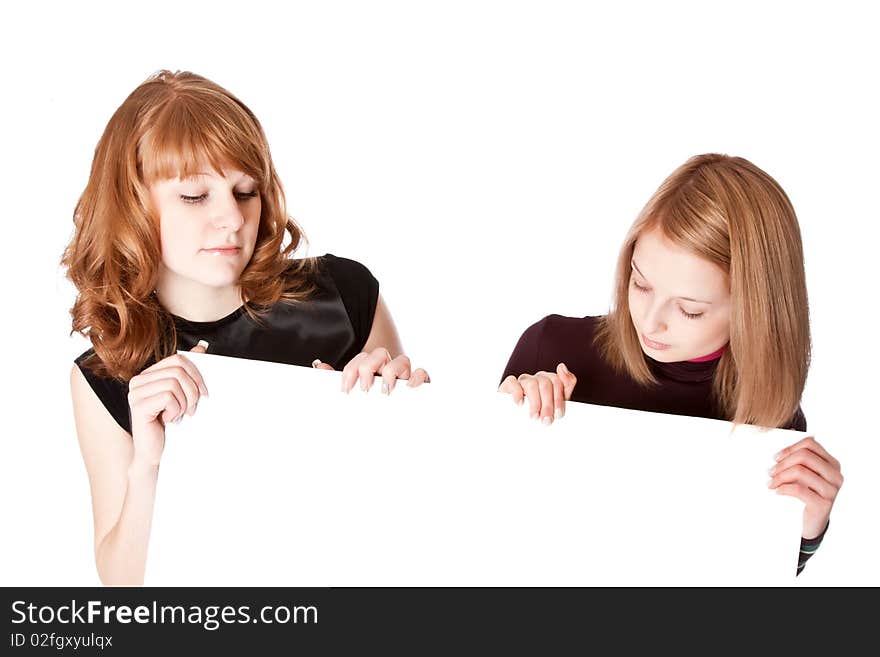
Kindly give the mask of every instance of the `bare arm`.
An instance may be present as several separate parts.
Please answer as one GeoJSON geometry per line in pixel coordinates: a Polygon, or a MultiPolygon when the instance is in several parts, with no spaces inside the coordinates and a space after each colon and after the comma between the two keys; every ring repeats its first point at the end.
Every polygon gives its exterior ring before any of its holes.
{"type": "MultiPolygon", "coordinates": [[[[107,411],[75,364],[70,376],[75,421],[79,443],[90,481],[94,520],[95,558],[100,579],[105,584],[143,584],[159,466],[165,442],[165,423],[195,413],[200,395],[208,393],[198,369],[184,356],[176,353],[147,368],[129,382],[128,401],[132,419],[132,435],[122,429],[107,411]]],[[[206,351],[201,343],[189,351],[206,351]]]]}
{"type": "Polygon", "coordinates": [[[400,338],[389,310],[380,293],[377,304],[370,333],[363,349],[364,352],[371,352],[378,348],[385,347],[394,359],[404,353],[400,338]]]}
{"type": "Polygon", "coordinates": [[[70,376],[72,400],[78,440],[89,478],[94,522],[94,540],[96,565],[101,582],[105,584],[143,584],[147,548],[154,504],[158,467],[132,463],[134,452],[132,437],[118,425],[100,401],[75,363],[70,376]]]}

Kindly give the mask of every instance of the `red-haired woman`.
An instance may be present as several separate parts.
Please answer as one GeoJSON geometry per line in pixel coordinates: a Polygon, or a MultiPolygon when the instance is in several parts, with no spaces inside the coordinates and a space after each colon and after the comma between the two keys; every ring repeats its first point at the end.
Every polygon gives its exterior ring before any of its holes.
{"type": "Polygon", "coordinates": [[[381,373],[384,392],[390,393],[399,378],[414,386],[429,380],[425,370],[412,370],[375,279],[361,263],[331,255],[300,259],[290,257],[304,239],[299,228],[286,214],[285,199],[260,122],[240,100],[213,82],[192,73],[160,71],[138,86],[113,114],[96,148],[89,180],[74,212],[75,233],[61,260],[79,293],[71,311],[73,329],[90,339],[92,347],[75,360],[70,379],[78,438],[89,477],[93,506],[96,565],[102,582],[129,584],[143,581],[159,465],[165,442],[165,424],[195,413],[200,396],[209,390],[194,364],[175,350],[206,351],[222,355],[342,370],[343,390],[347,392],[358,382],[366,390],[381,373]]]}
{"type": "MultiPolygon", "coordinates": [[[[532,417],[549,424],[563,415],[566,400],[649,411],[711,418],[766,427],[806,431],[806,421],[799,405],[810,361],[810,331],[802,245],[797,218],[787,195],[772,177],[745,159],[714,154],[692,157],[665,180],[630,228],[617,261],[615,304],[607,315],[576,318],[551,315],[525,330],[505,368],[500,390],[511,394],[518,404],[527,399],[532,417]]],[[[770,472],[770,488],[805,502],[798,574],[820,543],[828,526],[831,509],[843,480],[839,463],[811,436],[782,450],[770,472]]]]}

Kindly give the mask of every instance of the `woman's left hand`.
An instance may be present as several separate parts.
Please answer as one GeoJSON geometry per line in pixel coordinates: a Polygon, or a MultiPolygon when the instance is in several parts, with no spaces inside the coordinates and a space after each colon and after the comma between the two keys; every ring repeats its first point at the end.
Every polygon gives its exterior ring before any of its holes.
{"type": "Polygon", "coordinates": [[[788,495],[798,498],[805,503],[803,518],[803,537],[809,539],[817,537],[825,530],[835,498],[844,481],[841,471],[840,463],[827,452],[811,435],[781,450],[776,456],[777,464],[768,471],[772,477],[768,486],[779,494],[788,495]]]}
{"type": "MultiPolygon", "coordinates": [[[[375,374],[380,374],[382,378],[382,392],[389,395],[394,388],[397,380],[407,380],[407,387],[416,387],[431,380],[428,374],[422,367],[411,371],[411,363],[409,358],[402,354],[393,359],[387,348],[380,347],[368,352],[361,352],[349,361],[342,371],[342,391],[348,393],[354,386],[356,382],[360,381],[360,387],[363,391],[367,391],[372,387],[375,374]]],[[[333,370],[333,367],[316,359],[311,366],[320,369],[333,370]]]]}

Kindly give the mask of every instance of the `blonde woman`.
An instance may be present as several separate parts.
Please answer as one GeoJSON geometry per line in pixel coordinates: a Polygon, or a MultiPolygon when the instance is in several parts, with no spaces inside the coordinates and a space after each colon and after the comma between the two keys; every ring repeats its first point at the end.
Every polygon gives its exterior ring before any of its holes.
{"type": "MultiPolygon", "coordinates": [[[[650,411],[728,420],[733,422],[806,431],[806,421],[799,404],[810,362],[810,331],[802,246],[797,218],[788,197],[772,177],[745,159],[714,154],[692,157],[666,179],[641,212],[626,237],[617,264],[615,304],[607,315],[575,318],[550,315],[527,329],[520,339],[504,371],[500,390],[511,394],[517,403],[528,402],[531,416],[547,424],[563,416],[566,400],[650,411]]],[[[796,571],[798,575],[825,535],[833,504],[843,480],[839,463],[811,435],[781,451],[771,470],[770,488],[805,502],[801,548],[796,571]]]]}
{"type": "Polygon", "coordinates": [[[383,391],[390,393],[399,378],[414,386],[429,380],[425,370],[411,370],[389,311],[369,270],[358,262],[329,255],[313,259],[291,259],[304,237],[286,211],[284,196],[260,122],[240,100],[218,85],[193,73],[161,71],[137,87],[112,116],[96,148],[88,183],[74,211],[75,233],[61,260],[79,293],[71,312],[73,329],[90,339],[92,347],[75,360],[70,377],[77,434],[88,473],[93,505],[95,558],[99,575],[104,584],[137,584],[143,581],[159,466],[165,442],[165,424],[196,414],[199,399],[211,389],[192,362],[174,351],[186,350],[323,368],[343,368],[342,390],[369,389],[377,373],[382,375],[383,391]]]}

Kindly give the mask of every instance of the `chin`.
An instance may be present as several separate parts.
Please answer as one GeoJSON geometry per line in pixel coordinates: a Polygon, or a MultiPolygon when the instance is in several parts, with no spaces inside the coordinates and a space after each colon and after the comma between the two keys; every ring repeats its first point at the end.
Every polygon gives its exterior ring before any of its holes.
{"type": "Polygon", "coordinates": [[[647,349],[643,347],[643,353],[649,356],[656,361],[665,363],[670,362],[676,362],[683,359],[674,354],[671,349],[663,350],[658,351],[658,350],[647,349]]]}
{"type": "Polygon", "coordinates": [[[226,288],[238,285],[241,277],[236,276],[234,277],[224,277],[220,279],[216,279],[210,280],[205,281],[205,285],[218,288],[226,288]]]}
{"type": "Polygon", "coordinates": [[[191,280],[195,281],[204,287],[221,288],[225,288],[239,284],[240,273],[232,272],[227,272],[221,275],[216,274],[212,275],[207,275],[203,274],[198,276],[192,276],[191,280]]]}
{"type": "Polygon", "coordinates": [[[205,285],[220,287],[237,284],[244,268],[243,266],[227,266],[233,264],[228,262],[226,267],[219,267],[207,270],[203,269],[198,272],[198,279],[205,285]]]}

